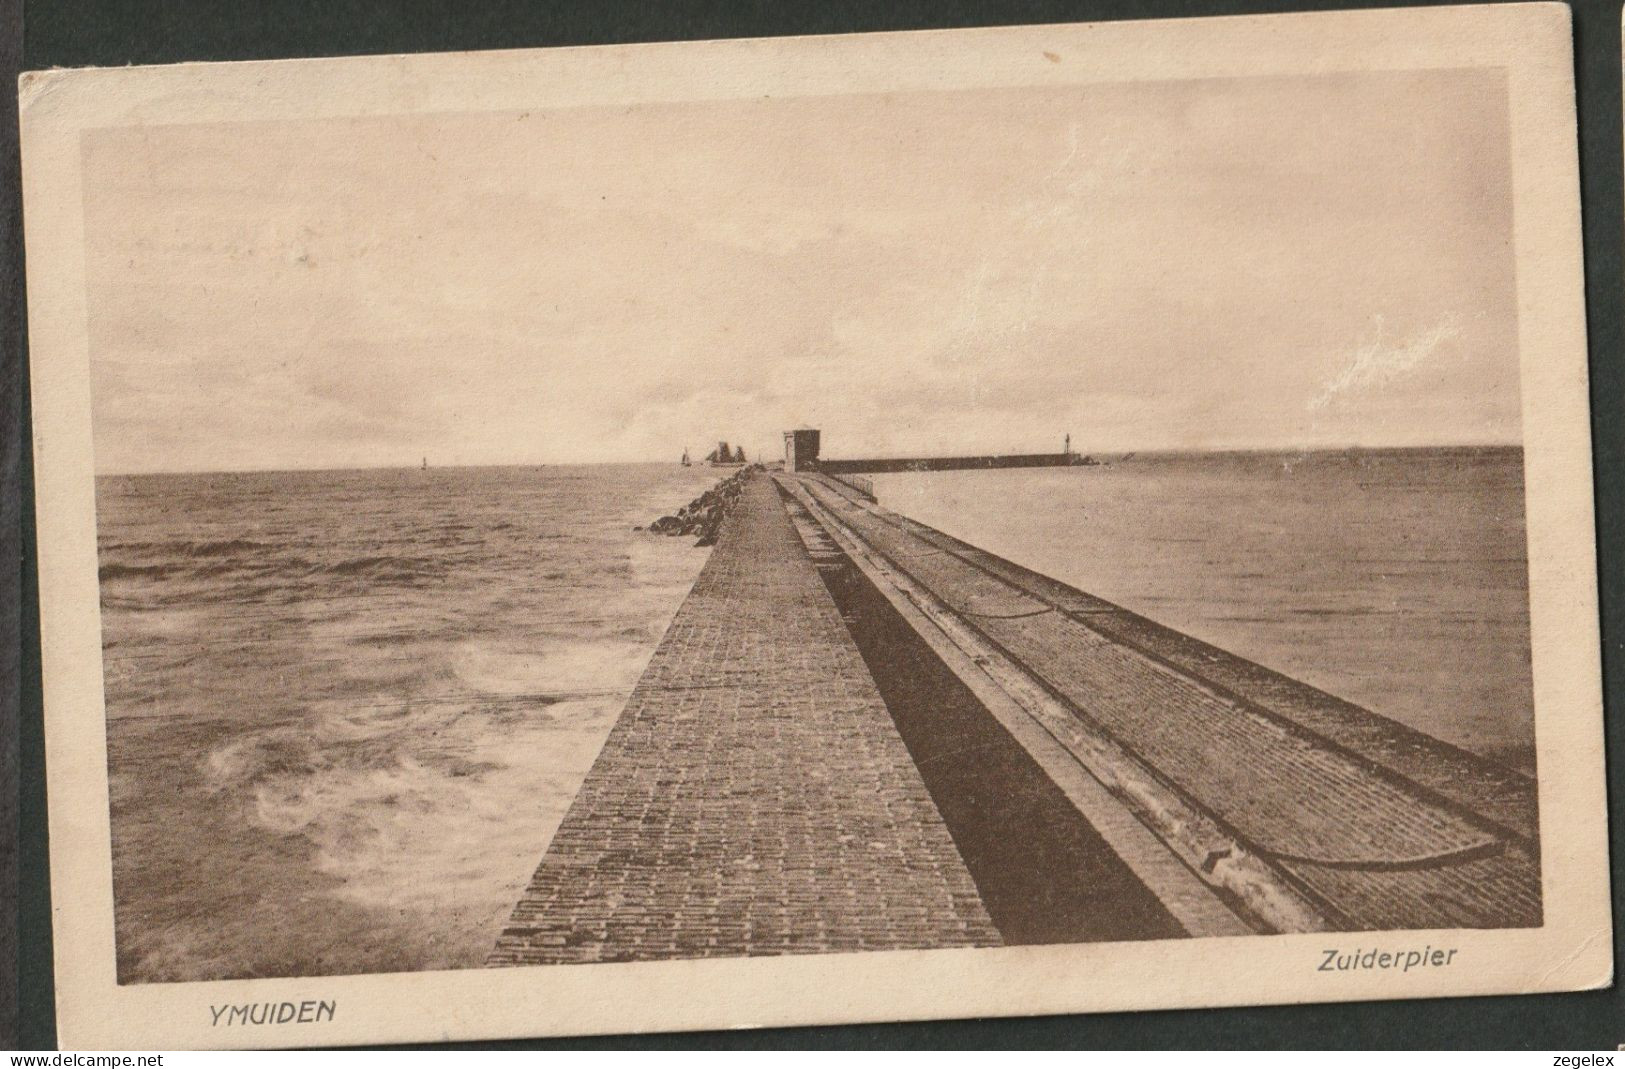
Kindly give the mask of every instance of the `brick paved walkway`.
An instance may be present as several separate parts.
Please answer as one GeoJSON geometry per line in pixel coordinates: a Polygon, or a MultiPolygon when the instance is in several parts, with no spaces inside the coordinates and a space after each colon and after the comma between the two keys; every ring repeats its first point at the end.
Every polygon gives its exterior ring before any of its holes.
{"type": "Polygon", "coordinates": [[[770,478],[751,479],[704,570],[666,633],[488,960],[492,966],[988,945],[1001,940],[830,596],[796,535],[770,478]]]}

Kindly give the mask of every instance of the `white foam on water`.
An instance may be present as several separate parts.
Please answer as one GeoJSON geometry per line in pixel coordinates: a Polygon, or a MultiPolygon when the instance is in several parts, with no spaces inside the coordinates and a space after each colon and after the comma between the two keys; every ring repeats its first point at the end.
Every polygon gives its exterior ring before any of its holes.
{"type": "Polygon", "coordinates": [[[552,642],[534,649],[516,648],[499,641],[477,640],[461,644],[451,657],[457,678],[477,693],[508,696],[530,695],[545,699],[562,698],[604,691],[629,691],[647,663],[651,649],[626,641],[552,642]]]}
{"type": "Polygon", "coordinates": [[[716,480],[695,474],[606,470],[588,479],[521,471],[474,473],[455,483],[397,486],[390,473],[283,475],[222,487],[178,481],[105,510],[148,541],[229,536],[271,502],[298,513],[295,529],[353,552],[427,517],[454,510],[470,532],[444,551],[450,565],[407,580],[362,575],[341,588],[319,574],[307,577],[308,596],[288,597],[289,587],[251,607],[235,602],[162,610],[118,605],[103,613],[107,639],[165,650],[163,662],[132,659],[124,675],[108,672],[109,715],[186,716],[198,725],[189,735],[162,729],[126,736],[112,775],[122,786],[114,827],[162,838],[169,861],[136,851],[119,854],[121,909],[120,951],[132,979],[194,980],[221,977],[478,966],[483,962],[675,611],[709,554],[686,539],[668,539],[631,530],[686,502],[716,480]],[[212,856],[211,834],[252,842],[253,886],[176,878],[175,857],[212,856]],[[155,766],[194,772],[184,792],[150,772],[155,766]],[[263,939],[247,938],[238,917],[258,915],[263,939]],[[208,830],[195,818],[197,804],[222,817],[208,830]],[[162,499],[188,507],[159,513],[149,503],[162,499]]]}

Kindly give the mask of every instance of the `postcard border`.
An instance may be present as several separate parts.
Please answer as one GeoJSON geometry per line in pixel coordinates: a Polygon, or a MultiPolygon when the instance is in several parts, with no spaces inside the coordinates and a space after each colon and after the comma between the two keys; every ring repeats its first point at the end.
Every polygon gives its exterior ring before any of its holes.
{"type": "Polygon", "coordinates": [[[308,1045],[749,1026],[1580,989],[1601,986],[1612,976],[1599,651],[1574,96],[1568,8],[1548,4],[1353,12],[327,60],[299,60],[60,72],[24,76],[21,90],[41,605],[59,1025],[65,1047],[237,1046],[247,1034],[209,1028],[207,1004],[333,998],[344,1009],[326,1024],[266,1029],[264,1045],[308,1045]],[[86,129],[134,123],[488,109],[744,95],[953,88],[1451,66],[1505,66],[1511,99],[1538,762],[1549,774],[1540,781],[1547,926],[1529,931],[1389,933],[1391,941],[1447,938],[1474,964],[1442,983],[1353,975],[1312,988],[1312,958],[1327,936],[1263,936],[1229,940],[696,961],[117,987],[113,977],[112,904],[99,620],[96,577],[78,134],[86,129]]]}

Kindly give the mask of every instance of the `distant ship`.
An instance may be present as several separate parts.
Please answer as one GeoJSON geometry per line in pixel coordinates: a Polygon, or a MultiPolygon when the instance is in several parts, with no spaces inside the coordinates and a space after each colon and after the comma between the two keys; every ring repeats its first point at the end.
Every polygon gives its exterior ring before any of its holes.
{"type": "Polygon", "coordinates": [[[708,454],[705,459],[708,464],[713,467],[737,466],[746,464],[746,457],[742,446],[730,449],[729,443],[725,441],[719,441],[717,448],[708,454]]]}
{"type": "Polygon", "coordinates": [[[424,456],[422,462],[421,470],[426,470],[428,465],[426,456],[424,456]]]}
{"type": "Polygon", "coordinates": [[[685,467],[691,466],[691,461],[688,449],[685,447],[680,464],[685,467]]]}

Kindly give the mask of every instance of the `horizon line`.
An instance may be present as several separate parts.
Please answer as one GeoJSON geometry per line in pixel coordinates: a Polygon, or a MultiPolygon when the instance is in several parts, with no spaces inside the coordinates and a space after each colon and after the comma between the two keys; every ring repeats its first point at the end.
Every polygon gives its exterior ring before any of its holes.
{"type": "MultiPolygon", "coordinates": [[[[607,460],[525,461],[490,463],[453,463],[438,465],[389,464],[246,468],[151,469],[128,471],[96,471],[93,478],[122,478],[155,476],[326,473],[371,471],[462,470],[513,468],[630,466],[681,466],[669,459],[607,460]]],[[[1403,452],[1454,450],[1523,450],[1523,441],[1367,445],[1355,444],[1304,446],[1281,445],[1261,446],[1232,446],[1208,448],[1172,448],[1166,447],[1102,450],[1073,450],[1074,455],[1120,458],[1145,456],[1256,455],[1403,452]]],[[[853,459],[909,459],[927,454],[898,454],[894,456],[833,457],[823,458],[833,461],[853,459]]],[[[1029,455],[1015,452],[981,454],[939,454],[944,457],[959,455],[1029,455]]],[[[783,459],[775,455],[772,461],[751,460],[746,464],[777,463],[783,459]]],[[[702,470],[711,466],[702,460],[691,467],[702,470]]]]}

